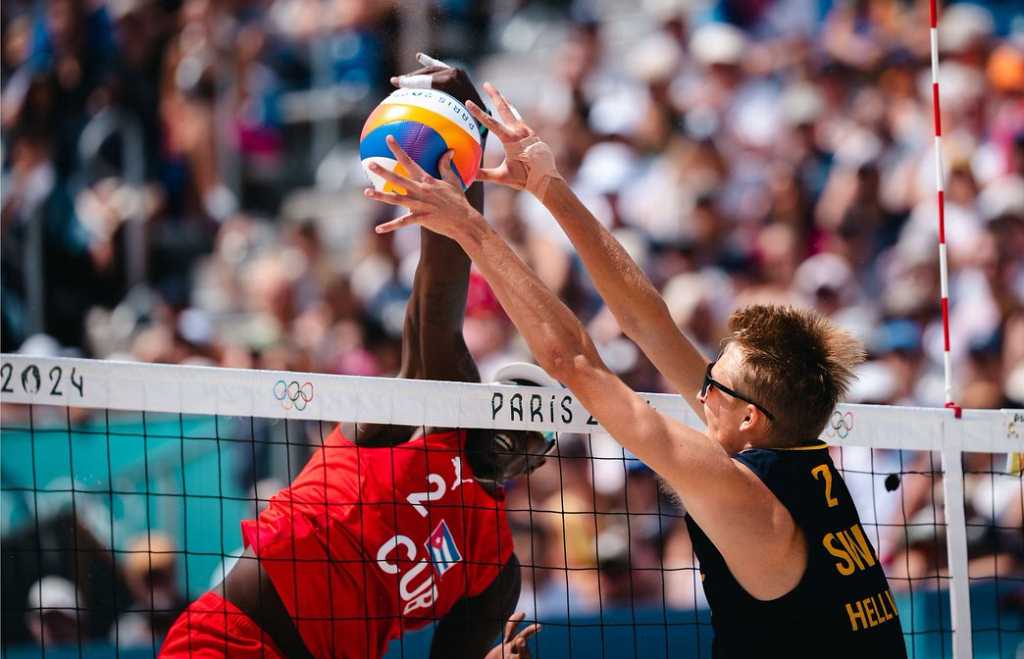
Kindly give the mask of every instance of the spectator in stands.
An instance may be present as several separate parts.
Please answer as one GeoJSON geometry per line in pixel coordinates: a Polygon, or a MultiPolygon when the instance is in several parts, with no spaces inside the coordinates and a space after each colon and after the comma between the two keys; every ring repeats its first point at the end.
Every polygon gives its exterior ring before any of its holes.
{"type": "Polygon", "coordinates": [[[110,633],[111,641],[120,646],[158,645],[178,616],[188,603],[179,587],[176,566],[177,557],[179,553],[172,539],[163,533],[151,532],[137,538],[130,543],[124,564],[124,576],[133,598],[128,610],[119,617],[110,633]]]}
{"type": "MultiPolygon", "coordinates": [[[[914,3],[834,2],[808,12],[804,0],[779,0],[745,8],[736,3],[645,2],[624,12],[618,3],[483,3],[442,3],[429,12],[428,34],[402,34],[408,3],[286,0],[236,4],[204,0],[62,0],[46,3],[12,0],[4,5],[0,109],[4,163],[0,225],[2,350],[15,351],[37,328],[87,355],[253,368],[298,368],[331,373],[390,376],[399,369],[396,325],[408,296],[418,245],[414,237],[381,240],[368,229],[385,218],[363,201],[354,143],[360,126],[400,59],[399,44],[422,38],[450,48],[504,88],[559,157],[559,167],[655,282],[678,325],[710,355],[733,307],[762,295],[813,306],[867,342],[873,351],[858,401],[941,406],[943,392],[927,17],[914,3]],[[123,180],[120,137],[103,143],[103,168],[79,164],[80,132],[104,107],[123,111],[141,122],[146,188],[142,196],[123,180]],[[129,292],[120,237],[126,212],[140,206],[148,231],[144,284],[129,292]],[[42,243],[43,259],[29,259],[31,241],[42,243]],[[319,135],[337,135],[337,143],[310,143],[319,135]],[[42,298],[40,328],[31,314],[42,298]]],[[[952,2],[943,9],[940,31],[954,378],[961,402],[1007,407],[1024,405],[1024,94],[1024,48],[1003,3],[952,2]]],[[[550,481],[510,496],[576,515],[537,517],[547,541],[537,541],[535,590],[538,611],[597,610],[597,526],[587,516],[616,509],[621,492],[594,500],[592,476],[572,464],[591,459],[584,450],[560,463],[574,479],[563,501],[550,481]]],[[[515,191],[494,189],[487,214],[553,290],[586,322],[603,349],[626,355],[622,373],[632,387],[666,390],[594,296],[593,288],[551,219],[515,191]]],[[[522,345],[482,280],[473,277],[464,333],[485,378],[495,363],[525,357],[522,345]]],[[[633,567],[661,551],[669,600],[681,606],[700,601],[685,529],[674,525],[662,538],[634,536],[633,567]]],[[[876,498],[878,521],[925,493],[908,474],[895,492],[865,481],[858,496],[876,498]]],[[[900,468],[899,454],[848,456],[848,466],[900,468]]],[[[884,555],[905,548],[902,536],[878,543],[884,555]]],[[[242,470],[247,481],[270,475],[255,466],[242,470]]]]}
{"type": "Polygon", "coordinates": [[[56,646],[77,644],[81,642],[83,631],[86,627],[87,611],[82,597],[73,584],[65,578],[49,574],[30,586],[26,607],[26,622],[36,643],[45,648],[56,646]]]}
{"type": "Polygon", "coordinates": [[[162,3],[152,0],[115,0],[107,4],[114,27],[114,37],[117,53],[114,72],[110,77],[111,99],[114,106],[127,112],[139,122],[142,135],[147,182],[157,180],[160,175],[162,136],[160,122],[160,72],[167,44],[171,36],[170,29],[173,23],[162,3]]]}
{"type": "Polygon", "coordinates": [[[2,234],[4,350],[13,350],[33,333],[46,332],[66,345],[83,345],[83,316],[92,305],[106,302],[97,267],[104,264],[101,244],[97,243],[78,219],[66,181],[61,178],[54,155],[55,145],[50,122],[56,120],[60,98],[53,75],[41,74],[31,79],[15,125],[5,141],[11,152],[4,174],[0,223],[2,234]]]}

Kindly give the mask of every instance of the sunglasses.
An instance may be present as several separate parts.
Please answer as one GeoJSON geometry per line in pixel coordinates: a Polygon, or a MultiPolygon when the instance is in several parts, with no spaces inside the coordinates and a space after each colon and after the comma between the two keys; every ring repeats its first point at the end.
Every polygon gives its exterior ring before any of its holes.
{"type": "MultiPolygon", "coordinates": [[[[557,442],[557,437],[555,432],[550,432],[530,431],[531,433],[538,435],[543,438],[545,445],[539,454],[541,456],[545,456],[551,453],[557,442]]],[[[503,432],[495,434],[499,444],[505,451],[511,451],[515,445],[515,441],[507,434],[503,432]]],[[[531,453],[530,456],[537,456],[538,454],[531,453]]]]}
{"type": "Polygon", "coordinates": [[[704,378],[699,394],[702,399],[706,397],[709,391],[712,386],[716,388],[723,393],[752,405],[766,415],[769,420],[774,421],[774,415],[758,403],[728,387],[716,380],[711,376],[712,369],[718,360],[716,359],[708,364],[706,370],[704,378]]]}
{"type": "MultiPolygon", "coordinates": [[[[556,445],[557,441],[556,433],[552,432],[544,432],[532,431],[528,434],[541,437],[544,441],[544,445],[540,452],[525,452],[522,455],[526,462],[524,474],[530,474],[546,462],[546,458],[552,451],[556,445]]],[[[500,432],[495,435],[496,444],[504,451],[508,453],[513,452],[519,453],[515,449],[517,442],[511,436],[503,432],[500,432]]],[[[525,451],[526,447],[524,444],[523,449],[525,451]]]]}

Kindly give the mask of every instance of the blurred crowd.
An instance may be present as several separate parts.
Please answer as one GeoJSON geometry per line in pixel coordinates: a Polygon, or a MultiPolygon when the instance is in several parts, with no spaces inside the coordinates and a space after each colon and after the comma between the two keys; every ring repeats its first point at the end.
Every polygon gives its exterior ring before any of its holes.
{"type": "MultiPolygon", "coordinates": [[[[760,299],[814,306],[863,337],[872,354],[850,399],[866,402],[934,405],[943,403],[936,205],[926,3],[883,2],[649,0],[640,12],[611,3],[497,3],[489,9],[438,1],[417,17],[389,2],[300,0],[59,0],[45,3],[10,2],[3,17],[3,348],[140,359],[377,375],[394,374],[402,314],[416,262],[418,235],[379,238],[367,229],[392,211],[361,203],[356,137],[364,112],[383,96],[406,43],[458,61],[503,87],[559,154],[561,168],[590,206],[615,232],[663,292],[679,325],[711,354],[731,309],[760,299]],[[418,17],[427,20],[428,34],[409,36],[418,17]]],[[[1024,239],[1024,15],[1008,13],[992,6],[959,3],[943,8],[939,33],[953,364],[958,403],[989,409],[1024,400],[1024,274],[1020,261],[1024,239]]],[[[490,189],[486,214],[589,325],[612,365],[637,387],[660,391],[661,382],[608,316],[562,234],[537,204],[509,190],[490,189]]],[[[475,281],[465,333],[479,362],[491,364],[524,351],[483,281],[475,281]]]]}
{"type": "MultiPolygon", "coordinates": [[[[678,325],[711,356],[732,309],[764,301],[812,306],[861,337],[870,352],[849,401],[938,407],[944,403],[936,192],[927,2],[916,0],[645,0],[635,3],[508,0],[401,3],[390,0],[10,0],[2,17],[2,351],[390,377],[399,369],[402,318],[419,252],[415,230],[379,237],[369,229],[393,213],[365,202],[357,141],[362,121],[418,49],[466,66],[478,83],[489,79],[505,92],[556,152],[563,175],[660,288],[678,325]]],[[[1024,406],[1024,11],[1011,0],[941,6],[939,32],[943,146],[954,399],[966,409],[1024,406]]],[[[585,513],[580,515],[514,513],[522,559],[553,567],[527,574],[525,599],[538,611],[594,610],[607,597],[694,606],[702,596],[680,514],[649,473],[596,436],[591,443],[567,438],[558,464],[512,494],[513,507],[585,513]],[[596,573],[563,568],[601,565],[596,573]]],[[[485,215],[587,324],[608,364],[639,390],[664,391],[667,386],[607,313],[568,242],[541,206],[518,192],[490,187],[485,215]]],[[[474,273],[463,332],[485,378],[505,361],[530,357],[486,283],[474,273]]],[[[997,508],[991,465],[978,483],[975,521],[1011,573],[1021,573],[1019,478],[1010,484],[997,508]]],[[[909,537],[882,542],[882,557],[914,579],[944,568],[935,531],[918,545],[909,537]]],[[[869,507],[880,524],[930,513],[933,479],[907,487],[913,506],[869,507]]],[[[860,468],[875,472],[913,470],[897,453],[864,457],[860,468]]],[[[859,497],[889,491],[869,477],[859,497]]],[[[489,141],[486,164],[499,161],[500,145],[489,141]]],[[[256,465],[251,482],[271,475],[256,465]]]]}
{"type": "Polygon", "coordinates": [[[103,529],[97,535],[80,513],[65,510],[48,519],[42,520],[35,536],[23,533],[4,537],[4,650],[21,648],[24,652],[33,645],[49,648],[71,645],[83,647],[158,648],[161,640],[188,602],[188,597],[181,585],[180,545],[167,534],[156,532],[131,536],[114,554],[103,540],[103,529]]]}

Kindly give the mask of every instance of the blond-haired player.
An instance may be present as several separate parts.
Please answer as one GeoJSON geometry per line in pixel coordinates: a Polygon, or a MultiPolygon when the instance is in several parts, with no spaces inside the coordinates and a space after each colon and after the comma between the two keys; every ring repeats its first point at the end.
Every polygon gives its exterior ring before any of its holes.
{"type": "Polygon", "coordinates": [[[653,409],[606,367],[578,319],[551,293],[506,243],[465,200],[450,166],[450,153],[441,162],[445,180],[431,179],[392,142],[392,149],[410,175],[375,172],[406,189],[405,196],[366,190],[368,197],[410,209],[410,213],[378,229],[386,232],[415,223],[456,240],[481,270],[543,368],[570,388],[609,433],[659,474],[684,502],[715,630],[715,657],[835,656],[904,657],[906,653],[896,607],[873,547],[865,536],[853,502],[824,445],[817,440],[863,353],[856,341],[815,313],[783,307],[757,306],[738,311],[729,322],[731,331],[718,358],[709,364],[677,328],[658,293],[614,238],[596,221],[559,174],[552,153],[497,90],[484,85],[496,104],[500,122],[468,103],[475,117],[503,142],[506,158],[499,167],[482,171],[481,178],[528,191],[546,206],[574,243],[599,290],[622,327],[707,423],[707,433],[685,426],[653,409]]]}

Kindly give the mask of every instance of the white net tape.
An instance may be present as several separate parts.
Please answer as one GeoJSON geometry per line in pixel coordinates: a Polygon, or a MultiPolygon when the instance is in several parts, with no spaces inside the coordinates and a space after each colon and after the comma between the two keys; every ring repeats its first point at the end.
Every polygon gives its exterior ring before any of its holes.
{"type": "MultiPolygon", "coordinates": [[[[287,435],[268,449],[289,463],[283,478],[292,477],[337,421],[443,428],[495,428],[555,431],[561,448],[570,448],[573,436],[583,438],[579,455],[558,454],[525,490],[543,492],[546,499],[514,498],[509,513],[520,525],[514,544],[523,561],[523,580],[535,590],[519,604],[533,617],[544,617],[539,585],[565,582],[565,589],[546,605],[565,614],[537,641],[549,656],[585,656],[588,647],[613,656],[630,650],[638,657],[655,637],[654,656],[707,655],[710,631],[704,614],[671,612],[673,605],[696,611],[703,603],[694,563],[673,550],[681,515],[649,480],[655,498],[642,503],[631,489],[639,463],[622,451],[567,389],[408,380],[0,355],[0,402],[4,403],[4,498],[23,500],[28,531],[19,551],[43,564],[40,518],[53,498],[86,508],[89,501],[107,501],[110,516],[95,535],[116,553],[125,546],[115,529],[115,509],[131,505],[146,528],[180,529],[186,595],[194,597],[208,588],[209,563],[229,561],[237,528],[245,507],[271,495],[256,488],[248,500],[224,482],[223,450],[245,453],[275,433],[287,435]],[[569,584],[604,565],[597,552],[614,550],[614,542],[598,529],[625,529],[629,556],[623,577],[597,582],[596,611],[578,615],[569,584]],[[141,474],[119,476],[145,485],[119,485],[109,462],[117,448],[133,442],[146,444],[141,474]],[[106,432],[106,476],[74,472],[89,459],[84,448],[74,457],[74,445],[91,434],[98,442],[106,432]],[[650,589],[657,608],[629,606],[628,615],[618,617],[602,608],[628,581],[628,591],[650,589]],[[117,436],[110,418],[122,412],[146,426],[170,413],[170,436],[135,430],[117,436]],[[208,547],[193,528],[205,505],[215,506],[216,542],[208,547]],[[212,481],[188,481],[186,463],[214,459],[212,481]],[[70,473],[63,481],[36,480],[48,460],[63,461],[70,473]],[[592,502],[569,499],[567,477],[587,481],[592,502]],[[160,460],[180,465],[180,473],[150,483],[160,460]],[[194,441],[180,419],[191,416],[209,419],[194,441]],[[590,560],[579,562],[578,533],[593,534],[590,560]],[[684,627],[690,635],[683,646],[672,634],[684,627]],[[546,563],[540,547],[552,550],[556,564],[546,563]],[[200,578],[187,574],[189,564],[202,567],[200,578]],[[95,425],[85,430],[80,421],[91,417],[95,425]],[[656,540],[634,540],[645,533],[656,540]]],[[[910,656],[1013,656],[1018,643],[1024,649],[1023,615],[1003,606],[1008,592],[1024,594],[1024,576],[1013,574],[1020,549],[1012,540],[1020,528],[1012,513],[1024,511],[1024,488],[1019,474],[1005,474],[1003,454],[1024,452],[1024,410],[954,410],[866,405],[839,405],[821,438],[837,448],[835,461],[859,507],[863,527],[884,562],[900,602],[900,614],[910,656]],[[912,511],[906,508],[912,490],[924,496],[912,511]],[[990,608],[979,594],[994,579],[990,608]]],[[[699,427],[699,420],[678,395],[644,394],[650,405],[682,422],[699,427]]],[[[393,656],[418,656],[413,640],[393,646],[393,656]]],[[[160,646],[154,634],[151,653],[160,646]]],[[[24,607],[22,593],[13,604],[24,607]]]]}
{"type": "MultiPolygon", "coordinates": [[[[445,382],[442,386],[430,381],[135,363],[4,355],[0,367],[0,399],[8,403],[69,406],[95,409],[375,423],[466,428],[498,428],[589,433],[601,428],[567,389],[445,382]]],[[[884,449],[943,450],[1004,453],[1024,451],[1024,410],[965,410],[958,420],[950,409],[840,404],[821,438],[830,444],[884,449]]],[[[700,421],[678,395],[643,394],[644,398],[661,412],[699,428],[700,421]]]]}

